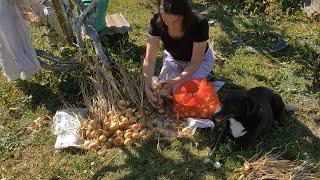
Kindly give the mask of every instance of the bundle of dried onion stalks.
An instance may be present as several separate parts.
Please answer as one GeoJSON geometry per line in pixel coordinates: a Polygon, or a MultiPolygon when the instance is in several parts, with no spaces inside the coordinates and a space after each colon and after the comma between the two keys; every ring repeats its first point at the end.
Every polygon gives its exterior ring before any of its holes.
{"type": "Polygon", "coordinates": [[[123,99],[129,101],[133,108],[139,108],[145,106],[146,103],[143,92],[143,83],[141,75],[134,74],[128,71],[125,67],[120,61],[114,60],[114,69],[108,69],[101,66],[93,64],[90,68],[93,73],[86,79],[82,82],[81,87],[83,98],[86,105],[89,109],[91,113],[93,119],[98,119],[103,120],[106,113],[110,111],[118,111],[118,102],[123,99]]]}
{"type": "Polygon", "coordinates": [[[272,156],[270,152],[265,155],[261,157],[256,161],[252,162],[245,161],[242,167],[235,170],[232,175],[230,179],[320,179],[320,173],[312,173],[310,172],[312,165],[306,161],[300,161],[280,160],[279,155],[273,154],[272,156]]]}

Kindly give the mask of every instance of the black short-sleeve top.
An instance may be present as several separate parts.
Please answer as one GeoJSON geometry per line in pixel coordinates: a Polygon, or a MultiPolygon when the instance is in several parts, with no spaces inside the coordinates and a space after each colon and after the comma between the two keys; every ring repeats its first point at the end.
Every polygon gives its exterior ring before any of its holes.
{"type": "MultiPolygon", "coordinates": [[[[194,12],[193,14],[195,18],[194,17],[194,21],[191,26],[189,31],[185,32],[183,36],[179,38],[173,38],[169,36],[168,32],[162,32],[160,27],[158,27],[157,20],[158,19],[160,15],[159,13],[155,14],[153,18],[151,20],[148,29],[148,33],[153,36],[160,36],[161,39],[163,43],[165,50],[167,50],[175,60],[184,61],[190,61],[191,59],[193,47],[193,43],[196,42],[201,42],[205,41],[209,39],[209,29],[208,22],[201,14],[194,12]]],[[[208,48],[208,44],[206,49],[207,50],[208,48]]]]}

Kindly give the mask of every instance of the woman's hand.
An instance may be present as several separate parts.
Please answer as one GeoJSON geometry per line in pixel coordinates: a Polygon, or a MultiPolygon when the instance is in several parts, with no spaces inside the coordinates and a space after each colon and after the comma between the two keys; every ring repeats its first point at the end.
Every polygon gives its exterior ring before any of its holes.
{"type": "Polygon", "coordinates": [[[160,109],[160,106],[157,101],[157,99],[154,95],[151,87],[145,87],[145,92],[149,102],[153,107],[158,109],[159,107],[160,109]]]}
{"type": "Polygon", "coordinates": [[[173,87],[178,84],[178,83],[180,79],[181,78],[173,78],[175,79],[170,79],[167,81],[162,83],[164,83],[164,86],[161,92],[161,95],[164,96],[171,96],[173,92],[173,87]]]}

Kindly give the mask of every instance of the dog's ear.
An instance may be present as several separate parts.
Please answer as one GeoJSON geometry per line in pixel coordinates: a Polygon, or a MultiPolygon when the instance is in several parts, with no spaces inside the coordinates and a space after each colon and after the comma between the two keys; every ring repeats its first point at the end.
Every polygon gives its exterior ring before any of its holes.
{"type": "Polygon", "coordinates": [[[245,96],[245,98],[244,96],[245,102],[246,114],[247,116],[251,116],[257,112],[258,108],[259,108],[257,103],[256,103],[251,99],[245,96]]]}

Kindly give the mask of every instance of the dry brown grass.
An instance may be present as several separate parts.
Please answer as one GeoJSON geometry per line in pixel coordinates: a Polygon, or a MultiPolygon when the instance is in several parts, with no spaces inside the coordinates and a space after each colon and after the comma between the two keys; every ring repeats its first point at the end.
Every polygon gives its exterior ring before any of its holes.
{"type": "Polygon", "coordinates": [[[273,153],[271,149],[271,151],[267,153],[263,156],[256,160],[256,156],[252,158],[254,160],[245,161],[242,166],[234,171],[230,179],[320,179],[320,173],[311,173],[310,170],[312,168],[313,164],[306,161],[297,161],[283,160],[279,159],[281,155],[280,153],[273,153]]]}

